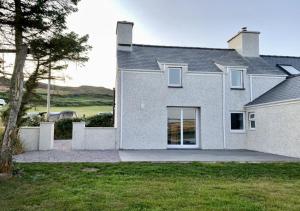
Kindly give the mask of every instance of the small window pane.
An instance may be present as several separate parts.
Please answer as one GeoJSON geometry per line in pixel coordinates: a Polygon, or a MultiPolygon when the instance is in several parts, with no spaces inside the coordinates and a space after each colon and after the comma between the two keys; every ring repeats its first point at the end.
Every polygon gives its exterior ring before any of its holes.
{"type": "Polygon", "coordinates": [[[169,85],[174,86],[181,86],[181,68],[169,68],[169,85]]]}
{"type": "Polygon", "coordinates": [[[237,87],[241,88],[242,86],[242,71],[240,70],[232,70],[231,73],[231,83],[232,87],[237,87]]]}
{"type": "Polygon", "coordinates": [[[231,130],[243,130],[244,128],[244,124],[243,113],[231,113],[231,130]]]}
{"type": "Polygon", "coordinates": [[[250,127],[251,129],[255,129],[255,125],[256,127],[255,122],[256,121],[250,121],[250,127]]]}

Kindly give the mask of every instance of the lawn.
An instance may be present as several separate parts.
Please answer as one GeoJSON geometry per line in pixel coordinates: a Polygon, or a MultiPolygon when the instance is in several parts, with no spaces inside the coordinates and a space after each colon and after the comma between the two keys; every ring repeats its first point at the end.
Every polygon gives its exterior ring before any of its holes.
{"type": "Polygon", "coordinates": [[[234,163],[220,164],[208,164],[194,163],[186,164],[166,163],[162,164],[140,163],[121,163],[119,164],[17,164],[19,174],[14,178],[8,181],[0,181],[0,202],[2,210],[252,210],[300,210],[300,163],[270,164],[240,164],[234,163]],[[88,171],[93,169],[97,171],[88,171]]]}
{"type": "MultiPolygon", "coordinates": [[[[51,107],[51,112],[59,112],[68,110],[75,111],[79,117],[82,117],[84,114],[86,117],[95,115],[99,113],[100,112],[111,112],[112,110],[112,106],[87,106],[81,107],[74,106],[76,107],[51,107]]],[[[36,108],[32,108],[29,112],[46,112],[46,107],[34,107],[36,108]]]]}

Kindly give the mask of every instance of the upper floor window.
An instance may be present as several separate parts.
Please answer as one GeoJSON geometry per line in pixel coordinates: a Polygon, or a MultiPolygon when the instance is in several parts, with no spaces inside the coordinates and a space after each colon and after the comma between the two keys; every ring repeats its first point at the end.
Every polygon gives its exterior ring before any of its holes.
{"type": "Polygon", "coordinates": [[[171,87],[182,87],[182,68],[180,67],[169,67],[168,70],[168,86],[171,87]]]}
{"type": "Polygon", "coordinates": [[[244,88],[243,75],[243,70],[239,69],[231,69],[230,72],[230,76],[231,88],[234,89],[242,89],[244,88]]]}

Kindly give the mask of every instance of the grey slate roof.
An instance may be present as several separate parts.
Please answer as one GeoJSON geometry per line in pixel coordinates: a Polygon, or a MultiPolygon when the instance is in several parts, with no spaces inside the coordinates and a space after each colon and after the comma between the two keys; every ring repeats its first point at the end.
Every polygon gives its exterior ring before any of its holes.
{"type": "Polygon", "coordinates": [[[216,63],[226,66],[248,66],[247,72],[250,74],[268,74],[285,75],[285,73],[280,69],[266,61],[265,61],[264,57],[252,58],[242,57],[233,49],[202,48],[188,47],[159,46],[142,45],[134,44],[132,52],[120,51],[117,52],[118,62],[118,67],[126,69],[153,70],[159,70],[158,62],[165,63],[187,63],[189,71],[216,72],[222,72],[215,64],[216,63]]]}
{"type": "Polygon", "coordinates": [[[280,70],[282,70],[276,65],[278,64],[287,65],[291,65],[295,68],[299,70],[300,70],[300,57],[282,56],[277,56],[265,55],[261,55],[261,59],[262,58],[267,62],[274,67],[275,67],[280,70]]]}
{"type": "Polygon", "coordinates": [[[288,78],[284,81],[273,88],[254,100],[246,105],[247,106],[255,105],[259,104],[275,102],[280,101],[295,99],[299,99],[300,101],[300,75],[292,77],[288,78]]]}

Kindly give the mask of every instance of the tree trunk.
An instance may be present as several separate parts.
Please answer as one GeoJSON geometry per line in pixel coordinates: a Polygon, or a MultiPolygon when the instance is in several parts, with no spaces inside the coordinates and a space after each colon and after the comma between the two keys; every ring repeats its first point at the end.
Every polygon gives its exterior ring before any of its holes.
{"type": "Polygon", "coordinates": [[[14,0],[15,8],[15,26],[14,24],[15,38],[16,54],[13,73],[11,80],[10,94],[9,111],[9,115],[7,121],[5,125],[5,130],[3,138],[2,143],[0,158],[0,173],[5,174],[12,174],[12,149],[11,147],[12,141],[16,136],[17,127],[16,126],[17,119],[21,104],[23,95],[23,91],[24,79],[23,70],[28,49],[26,45],[23,45],[23,30],[22,26],[23,16],[21,2],[21,0],[14,0]]]}
{"type": "Polygon", "coordinates": [[[16,54],[14,70],[13,76],[11,80],[11,98],[9,108],[9,116],[7,121],[3,138],[1,152],[0,169],[0,173],[5,173],[10,174],[12,171],[12,153],[11,144],[13,139],[17,136],[16,132],[17,130],[16,125],[17,119],[21,104],[23,95],[23,90],[24,80],[23,69],[25,61],[27,54],[27,46],[23,45],[16,54]]]}

